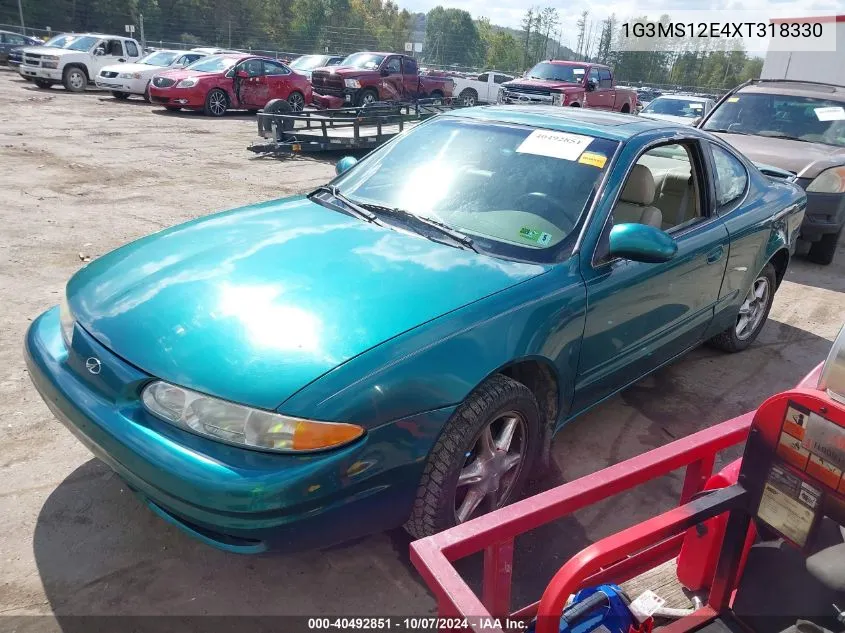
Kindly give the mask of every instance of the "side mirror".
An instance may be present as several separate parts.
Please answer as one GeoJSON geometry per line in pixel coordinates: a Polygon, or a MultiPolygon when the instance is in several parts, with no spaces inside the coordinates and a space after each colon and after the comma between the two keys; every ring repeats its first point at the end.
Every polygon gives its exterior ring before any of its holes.
{"type": "Polygon", "coordinates": [[[347,171],[355,165],[358,161],[355,157],[351,156],[345,156],[340,159],[336,164],[336,174],[340,175],[347,171]]]}
{"type": "Polygon", "coordinates": [[[100,47],[99,47],[94,50],[94,55],[97,56],[101,56],[105,55],[105,49],[100,47]]]}
{"type": "Polygon", "coordinates": [[[588,92],[595,91],[596,87],[596,83],[592,80],[588,80],[587,84],[586,85],[586,89],[588,92]]]}
{"type": "Polygon", "coordinates": [[[692,126],[697,126],[701,121],[703,117],[699,116],[700,117],[695,118],[692,123],[692,126]]]}
{"type": "Polygon", "coordinates": [[[674,257],[677,251],[677,243],[665,232],[652,226],[635,223],[622,223],[614,226],[610,232],[609,241],[609,255],[638,262],[651,263],[660,263],[668,261],[674,257]]]}
{"type": "Polygon", "coordinates": [[[381,76],[386,77],[390,75],[390,72],[388,68],[387,67],[383,67],[382,69],[381,67],[380,74],[381,76]]]}
{"type": "Polygon", "coordinates": [[[239,70],[235,73],[238,78],[245,79],[249,77],[249,75],[247,71],[243,70],[239,70]]]}

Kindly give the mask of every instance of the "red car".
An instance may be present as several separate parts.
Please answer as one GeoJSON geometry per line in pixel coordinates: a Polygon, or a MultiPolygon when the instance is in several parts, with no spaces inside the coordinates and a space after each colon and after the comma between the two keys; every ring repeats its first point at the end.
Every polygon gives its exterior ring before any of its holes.
{"type": "Polygon", "coordinates": [[[167,110],[177,111],[183,108],[199,110],[210,116],[223,116],[228,109],[242,109],[257,111],[265,106],[270,100],[279,98],[287,100],[293,110],[299,111],[312,101],[312,89],[308,78],[295,72],[278,60],[244,54],[240,55],[224,54],[204,58],[185,68],[165,71],[153,77],[149,88],[150,98],[153,103],[162,104],[167,110]]]}

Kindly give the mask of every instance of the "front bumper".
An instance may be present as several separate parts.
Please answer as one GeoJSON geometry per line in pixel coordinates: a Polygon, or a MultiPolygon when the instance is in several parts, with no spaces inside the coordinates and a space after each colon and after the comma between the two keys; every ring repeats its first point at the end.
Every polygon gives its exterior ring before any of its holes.
{"type": "Polygon", "coordinates": [[[332,451],[302,455],[285,455],[241,449],[186,432],[147,413],[138,400],[141,388],[153,378],[120,359],[76,326],[70,351],[62,339],[57,308],[38,317],[29,328],[25,342],[25,356],[32,381],[54,414],[85,446],[120,475],[155,512],[194,537],[216,547],[241,554],[271,550],[295,551],[329,545],[400,525],[409,514],[426,456],[454,407],[418,415],[373,429],[352,445],[332,451]],[[102,369],[95,376],[85,370],[86,360],[99,359],[102,369]]]}
{"type": "Polygon", "coordinates": [[[22,76],[40,79],[46,79],[56,81],[62,81],[62,71],[58,69],[45,69],[47,68],[29,66],[22,64],[17,69],[22,76]]]}
{"type": "Polygon", "coordinates": [[[98,75],[95,79],[95,85],[102,90],[114,91],[140,95],[145,93],[147,81],[145,80],[113,78],[105,78],[98,75]]]}
{"type": "Polygon", "coordinates": [[[349,89],[345,89],[342,96],[320,94],[316,92],[312,92],[312,104],[319,109],[336,109],[355,105],[358,90],[349,89]]]}
{"type": "MultiPolygon", "coordinates": [[[[812,242],[819,241],[824,235],[838,233],[845,224],[845,194],[836,194],[807,192],[807,208],[801,228],[800,238],[805,241],[812,242]]],[[[795,182],[805,189],[810,184],[810,179],[799,179],[795,182]]]]}
{"type": "Polygon", "coordinates": [[[189,108],[202,108],[205,104],[206,92],[203,90],[197,90],[196,87],[192,88],[177,88],[173,87],[163,88],[158,88],[151,84],[150,87],[150,99],[152,103],[189,108]]]}

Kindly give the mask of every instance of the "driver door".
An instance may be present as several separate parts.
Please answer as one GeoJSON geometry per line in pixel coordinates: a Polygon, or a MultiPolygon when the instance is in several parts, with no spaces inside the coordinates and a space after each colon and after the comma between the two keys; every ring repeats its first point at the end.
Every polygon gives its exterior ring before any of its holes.
{"type": "Polygon", "coordinates": [[[684,139],[649,148],[639,155],[609,213],[604,211],[600,236],[581,250],[581,269],[586,284],[588,305],[572,411],[579,412],[632,383],[701,342],[713,318],[728,260],[729,235],[723,221],[714,211],[714,191],[703,149],[697,139],[684,139]],[[664,263],[646,263],[611,257],[607,249],[608,234],[614,222],[647,224],[665,231],[676,241],[678,249],[675,257],[664,263]]]}
{"type": "Polygon", "coordinates": [[[404,94],[403,78],[401,66],[401,57],[397,56],[389,56],[383,63],[380,71],[388,73],[382,76],[379,100],[390,100],[399,101],[403,100],[404,94]]]}
{"type": "Polygon", "coordinates": [[[94,67],[91,73],[91,77],[98,75],[101,69],[106,66],[124,62],[126,61],[126,57],[122,41],[117,39],[103,39],[95,47],[91,62],[94,67]],[[102,54],[97,53],[98,50],[102,50],[102,54]]]}
{"type": "Polygon", "coordinates": [[[235,79],[237,83],[236,93],[241,106],[252,109],[262,109],[270,99],[270,90],[262,59],[247,59],[235,68],[235,79]],[[245,77],[240,76],[242,72],[246,73],[245,77]]]}

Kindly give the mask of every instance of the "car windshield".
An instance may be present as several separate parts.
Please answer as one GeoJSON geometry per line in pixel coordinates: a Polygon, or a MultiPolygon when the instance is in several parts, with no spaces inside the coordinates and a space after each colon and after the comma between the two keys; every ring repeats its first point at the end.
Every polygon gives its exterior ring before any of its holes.
{"type": "Polygon", "coordinates": [[[152,66],[165,67],[170,65],[176,58],[180,54],[175,52],[157,51],[150,54],[140,59],[138,63],[152,66]]]}
{"type": "Polygon", "coordinates": [[[704,125],[705,130],[781,138],[845,147],[845,102],[800,96],[759,93],[740,93],[727,98],[714,112],[704,125]]]}
{"type": "Polygon", "coordinates": [[[704,112],[704,102],[679,98],[660,97],[650,102],[642,111],[642,114],[657,114],[668,115],[693,119],[702,116],[704,112]]]}
{"type": "Polygon", "coordinates": [[[586,71],[585,67],[556,64],[545,62],[541,62],[534,66],[526,75],[530,78],[565,82],[568,83],[582,83],[586,71]]]}
{"type": "Polygon", "coordinates": [[[59,35],[49,40],[45,45],[52,47],[80,51],[87,51],[99,41],[99,38],[87,36],[67,35],[59,35]]]}
{"type": "Polygon", "coordinates": [[[610,140],[543,129],[450,117],[439,117],[418,126],[370,155],[348,173],[342,175],[332,183],[344,196],[361,205],[404,210],[416,216],[435,220],[472,238],[475,245],[491,254],[532,261],[549,261],[568,236],[574,237],[585,210],[618,143],[610,140]]]}
{"type": "Polygon", "coordinates": [[[350,55],[342,62],[341,66],[353,67],[363,69],[373,69],[378,68],[384,59],[384,55],[363,52],[350,55]]]}
{"type": "Polygon", "coordinates": [[[206,73],[214,73],[227,71],[237,63],[238,59],[233,57],[217,56],[212,56],[197,61],[185,68],[189,70],[206,73]]]}
{"type": "Polygon", "coordinates": [[[312,70],[326,65],[328,58],[327,56],[317,55],[306,55],[296,59],[288,65],[295,70],[312,70]]]}

